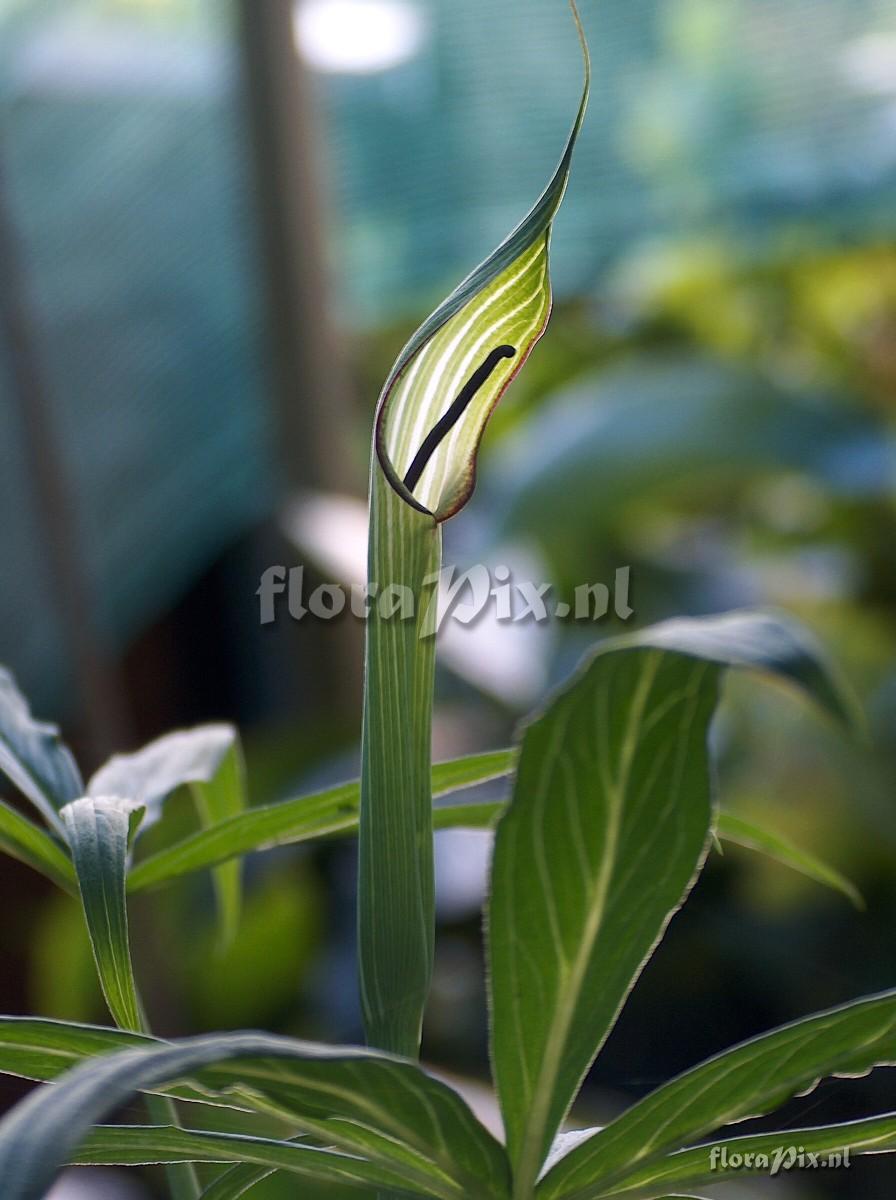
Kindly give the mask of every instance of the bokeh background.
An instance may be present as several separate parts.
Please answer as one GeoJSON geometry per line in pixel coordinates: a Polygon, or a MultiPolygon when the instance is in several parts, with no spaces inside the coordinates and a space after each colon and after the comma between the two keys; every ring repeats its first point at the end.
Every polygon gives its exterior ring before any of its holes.
{"type": "MultiPolygon", "coordinates": [[[[368,436],[377,390],[404,339],[433,306],[522,216],[552,169],[577,100],[580,68],[573,27],[559,0],[0,0],[0,652],[40,716],[59,720],[87,773],[115,749],[132,748],[174,727],[220,718],[243,730],[253,804],[286,797],[356,772],[362,630],[353,620],[260,623],[255,589],[267,565],[305,566],[308,585],[363,573],[368,436]]],[[[489,427],[475,499],[446,530],[446,561],[510,565],[519,576],[552,582],[561,597],[630,566],[632,624],[757,604],[782,606],[814,627],[844,668],[869,715],[866,744],[848,741],[795,699],[752,680],[733,681],[715,731],[723,802],[775,825],[847,873],[864,893],[866,911],[748,852],[717,853],[638,986],[580,1102],[579,1123],[598,1123],[651,1086],[738,1038],[896,982],[896,3],[891,0],[583,0],[596,68],[592,105],[554,241],[555,313],[550,331],[489,427]]],[[[336,843],[251,857],[245,925],[230,952],[217,954],[207,880],[191,879],[134,905],[135,951],[155,1026],[164,1033],[256,1026],[340,1042],[360,1039],[353,961],[353,847],[336,843]]],[[[438,757],[506,744],[517,722],[594,641],[620,628],[611,620],[448,630],[442,641],[435,738],[438,757]]],[[[429,1062],[463,1076],[489,1110],[479,910],[489,854],[487,834],[440,834],[438,964],[424,1051],[429,1062]]],[[[4,858],[0,1011],[105,1021],[77,907],[4,858]]],[[[896,1167],[887,1157],[720,1194],[890,1200],[896,1167]]],[[[790,1126],[893,1109],[893,1071],[828,1084],[784,1111],[790,1126]]],[[[162,1196],[159,1178],[73,1172],[53,1200],[162,1196]]],[[[173,796],[163,837],[191,828],[192,806],[173,796]]],[[[256,1192],[264,1200],[294,1195],[294,1184],[272,1182],[256,1192]]],[[[22,1090],[0,1079],[3,1107],[22,1090]]]]}

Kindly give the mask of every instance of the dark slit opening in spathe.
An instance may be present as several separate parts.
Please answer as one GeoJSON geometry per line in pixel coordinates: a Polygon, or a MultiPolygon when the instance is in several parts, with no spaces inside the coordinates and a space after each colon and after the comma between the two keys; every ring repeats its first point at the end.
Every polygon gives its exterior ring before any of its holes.
{"type": "Polygon", "coordinates": [[[492,350],[466,383],[448,409],[436,423],[424,439],[405,476],[403,482],[408,491],[413,492],[431,458],[441,443],[462,416],[477,393],[484,385],[502,360],[516,356],[515,347],[504,344],[492,350]]]}

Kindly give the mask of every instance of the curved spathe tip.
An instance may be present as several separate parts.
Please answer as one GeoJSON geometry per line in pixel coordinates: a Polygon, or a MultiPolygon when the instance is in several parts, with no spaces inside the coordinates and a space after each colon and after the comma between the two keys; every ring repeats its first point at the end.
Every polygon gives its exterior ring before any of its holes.
{"type": "Polygon", "coordinates": [[[376,417],[374,439],[376,459],[391,487],[408,505],[440,522],[459,512],[475,489],[477,452],[491,414],[546,329],[552,305],[549,271],[549,251],[552,223],[565,193],[576,142],[583,122],[590,92],[591,66],[587,42],[576,3],[569,1],[583,53],[584,77],[580,103],[559,164],[535,205],[505,241],[459,285],[421,326],[401,352],[381,394],[376,417]]]}

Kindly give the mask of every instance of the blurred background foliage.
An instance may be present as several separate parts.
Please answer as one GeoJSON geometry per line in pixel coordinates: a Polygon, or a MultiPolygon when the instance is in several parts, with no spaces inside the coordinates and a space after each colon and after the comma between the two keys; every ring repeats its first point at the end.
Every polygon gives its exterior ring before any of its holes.
{"type": "MultiPolygon", "coordinates": [[[[360,629],[350,621],[259,624],[255,587],[268,564],[305,565],[309,581],[357,578],[363,569],[365,464],[374,398],[402,342],[433,304],[520,218],[553,164],[578,88],[574,38],[562,0],[98,0],[0,0],[0,398],[0,651],[42,716],[59,718],[89,770],[108,749],[131,747],[181,723],[234,719],[246,738],[252,802],[266,803],[354,773],[357,759],[360,629]]],[[[519,577],[551,581],[559,598],[630,567],[632,624],[747,605],[782,605],[819,632],[856,688],[869,719],[865,743],[849,743],[789,697],[738,680],[716,732],[722,802],[768,822],[845,871],[865,895],[865,912],[744,850],[716,854],[629,1003],[577,1115],[597,1122],[669,1074],[743,1036],[894,982],[896,910],[896,3],[884,0],[583,0],[596,67],[595,97],[553,249],[558,301],[549,333],[491,422],[474,501],[445,531],[448,562],[509,564],[519,577]]],[[[336,843],[252,857],[243,931],[224,958],[216,952],[208,880],[191,880],[134,902],[135,945],[154,1023],[164,1034],[253,1025],[344,1042],[360,1038],[353,974],[353,849],[336,843]]],[[[435,737],[438,757],[505,744],[517,722],[594,640],[624,626],[609,620],[445,630],[435,737]]],[[[485,835],[452,833],[439,840],[440,943],[426,1045],[428,1059],[482,1081],[488,1068],[478,910],[490,852],[485,835]]],[[[4,859],[2,1011],[104,1021],[77,908],[4,859]]],[[[893,1101],[889,1071],[861,1082],[830,1084],[792,1107],[793,1124],[862,1115],[893,1101]]],[[[781,1196],[890,1198],[896,1170],[885,1157],[837,1174],[778,1181],[781,1196]]],[[[59,1196],[133,1196],[119,1178],[74,1175],[59,1196]]],[[[192,808],[174,796],[157,842],[189,831],[192,808]]],[[[258,1196],[292,1195],[274,1182],[258,1196]]],[[[18,1089],[0,1080],[4,1104],[18,1089]]]]}

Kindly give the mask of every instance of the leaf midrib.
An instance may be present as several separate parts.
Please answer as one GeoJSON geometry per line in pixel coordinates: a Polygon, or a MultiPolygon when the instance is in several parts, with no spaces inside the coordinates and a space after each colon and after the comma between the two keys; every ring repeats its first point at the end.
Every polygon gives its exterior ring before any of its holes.
{"type": "MultiPolygon", "coordinates": [[[[347,1152],[373,1157],[375,1151],[347,1137],[340,1136],[340,1129],[347,1125],[356,1125],[359,1130],[366,1130],[382,1141],[393,1140],[398,1147],[411,1153],[429,1169],[439,1173],[452,1188],[474,1188],[462,1194],[476,1195],[480,1186],[484,1195],[492,1195],[483,1180],[460,1167],[445,1153],[426,1153],[418,1147],[419,1134],[404,1122],[394,1120],[386,1108],[344,1087],[321,1080],[304,1080],[299,1086],[331,1099],[348,1099],[351,1104],[367,1114],[379,1127],[365,1125],[361,1119],[337,1118],[335,1124],[329,1120],[302,1116],[277,1101],[276,1097],[254,1092],[250,1073],[249,1095],[256,1097],[258,1106],[287,1119],[310,1134],[328,1139],[347,1152]]],[[[410,1166],[402,1156],[393,1157],[381,1152],[376,1156],[385,1166],[410,1166]]],[[[255,1086],[264,1088],[264,1072],[257,1072],[255,1086]]],[[[267,1081],[275,1087],[279,1081],[275,1078],[267,1081]]],[[[230,1090],[239,1093],[241,1085],[237,1086],[230,1090]]]]}
{"type": "Polygon", "coordinates": [[[608,798],[608,818],[606,828],[606,850],[595,885],[580,949],[558,990],[565,999],[559,1008],[547,1042],[535,1084],[534,1101],[522,1135],[522,1154],[515,1173],[514,1196],[519,1200],[528,1200],[534,1193],[534,1186],[543,1161],[542,1150],[543,1132],[562,1060],[562,1051],[574,1017],[594,946],[603,923],[610,884],[615,870],[623,804],[638,743],[638,731],[643,718],[647,699],[659,666],[660,654],[656,651],[647,656],[628,715],[617,778],[611,779],[607,763],[599,764],[608,798]]]}
{"type": "MultiPolygon", "coordinates": [[[[744,1099],[722,1111],[717,1111],[712,1123],[679,1136],[673,1143],[662,1145],[659,1140],[678,1110],[667,1113],[664,1122],[652,1131],[649,1141],[624,1164],[598,1175],[572,1193],[560,1191],[565,1200],[583,1200],[595,1186],[604,1189],[615,1187],[636,1172],[661,1163],[671,1155],[690,1148],[688,1143],[703,1136],[713,1128],[721,1128],[766,1115],[772,1109],[754,1093],[747,1112],[744,1099]]],[[[785,1078],[778,1086],[779,1091],[789,1090],[793,1094],[807,1095],[824,1079],[853,1077],[849,1070],[857,1055],[870,1049],[891,1031],[893,1022],[888,1020],[882,1029],[876,1029],[858,1046],[851,1046],[843,1051],[838,1064],[820,1073],[812,1071],[813,1082],[807,1091],[802,1076],[785,1078]]],[[[709,1091],[722,1085],[729,1076],[742,1068],[742,1061],[734,1061],[725,1073],[707,1078],[699,1091],[678,1096],[670,1094],[666,1100],[666,1105],[677,1100],[691,1107],[709,1091]]],[[[810,1030],[794,1028],[795,1037],[784,1060],[786,1064],[823,1036],[825,1029],[820,1026],[810,1030]]],[[[767,1063],[768,1050],[759,1064],[766,1070],[781,1070],[780,1054],[786,1048],[784,1044],[775,1047],[775,1063],[767,1063]]],[[[638,1124],[630,1124],[622,1135],[629,1138],[636,1132],[638,1124]]],[[[649,1120],[654,1114],[645,1111],[641,1120],[649,1120]]],[[[598,1133],[594,1144],[601,1138],[598,1133]]],[[[594,1166],[601,1161],[595,1158],[594,1166]]]]}

